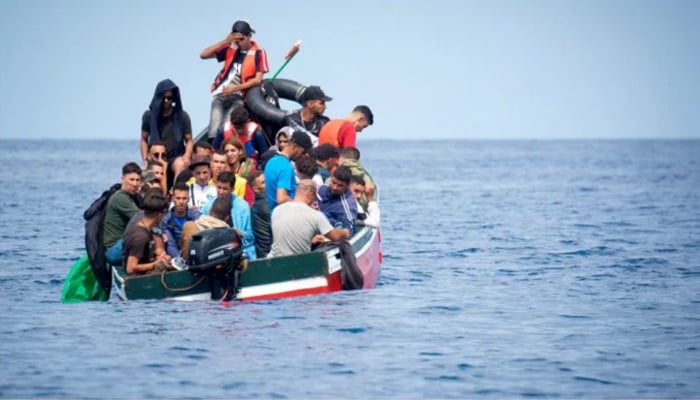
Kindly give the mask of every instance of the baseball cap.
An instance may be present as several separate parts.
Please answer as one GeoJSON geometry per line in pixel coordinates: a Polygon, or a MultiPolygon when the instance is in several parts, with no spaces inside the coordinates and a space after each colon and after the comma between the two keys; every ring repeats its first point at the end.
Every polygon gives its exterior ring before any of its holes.
{"type": "Polygon", "coordinates": [[[332,99],[331,97],[327,96],[319,86],[310,86],[306,88],[301,96],[302,103],[312,100],[318,100],[331,101],[332,99]]]}
{"type": "Polygon", "coordinates": [[[236,32],[240,33],[244,35],[248,35],[255,32],[247,21],[243,20],[238,20],[233,24],[232,29],[232,33],[236,32]]]}
{"type": "Polygon", "coordinates": [[[292,135],[290,139],[290,143],[294,143],[294,144],[303,148],[306,153],[311,150],[313,146],[311,140],[307,134],[301,131],[295,131],[292,135]]]}

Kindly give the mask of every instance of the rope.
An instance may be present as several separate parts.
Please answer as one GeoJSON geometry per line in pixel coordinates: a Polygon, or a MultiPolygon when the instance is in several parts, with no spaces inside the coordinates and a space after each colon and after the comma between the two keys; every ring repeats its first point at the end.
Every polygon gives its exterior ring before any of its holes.
{"type": "Polygon", "coordinates": [[[202,276],[199,280],[192,285],[184,288],[171,288],[167,285],[165,281],[165,276],[166,272],[165,270],[161,272],[161,283],[164,288],[169,291],[174,292],[183,292],[188,291],[196,287],[202,283],[206,277],[207,276],[202,276]]]}

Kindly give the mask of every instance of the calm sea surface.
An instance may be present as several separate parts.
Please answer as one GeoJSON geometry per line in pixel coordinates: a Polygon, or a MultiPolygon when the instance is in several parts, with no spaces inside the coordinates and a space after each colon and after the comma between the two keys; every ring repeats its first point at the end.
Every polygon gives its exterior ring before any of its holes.
{"type": "Polygon", "coordinates": [[[84,250],[82,212],[97,195],[120,178],[120,166],[139,157],[137,142],[0,141],[0,257],[0,397],[335,398],[492,398],[549,397],[576,398],[700,398],[700,141],[549,141],[361,142],[362,160],[379,183],[382,203],[384,264],[378,289],[236,305],[226,308],[215,302],[121,301],[63,305],[59,300],[65,273],[84,250]]]}

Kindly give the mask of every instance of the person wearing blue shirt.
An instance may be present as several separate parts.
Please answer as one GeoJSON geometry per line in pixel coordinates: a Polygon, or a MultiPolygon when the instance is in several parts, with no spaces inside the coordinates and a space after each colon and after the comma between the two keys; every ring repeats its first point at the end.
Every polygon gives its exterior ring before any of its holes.
{"type": "Polygon", "coordinates": [[[266,186],[266,192],[269,208],[271,212],[278,205],[292,200],[295,194],[296,182],[292,161],[306,153],[313,147],[308,135],[300,131],[295,131],[292,135],[287,146],[281,151],[276,154],[265,164],[264,171],[266,186]]]}
{"type": "Polygon", "coordinates": [[[173,206],[164,217],[161,223],[161,230],[167,235],[166,252],[173,258],[180,256],[179,244],[183,226],[188,221],[192,221],[196,220],[200,217],[200,213],[197,209],[188,207],[189,197],[189,186],[183,182],[177,182],[172,189],[172,198],[173,206]]]}
{"type": "Polygon", "coordinates": [[[357,217],[357,203],[349,187],[352,174],[349,168],[341,165],[336,168],[331,176],[329,185],[325,185],[320,188],[318,192],[320,200],[319,203],[319,208],[326,216],[333,227],[347,230],[349,237],[354,233],[354,224],[357,217]]]}
{"type": "MultiPolygon", "coordinates": [[[[236,178],[230,171],[224,171],[217,177],[216,187],[218,197],[231,196],[231,219],[233,226],[241,237],[243,242],[243,251],[249,260],[253,260],[257,258],[255,246],[255,241],[251,223],[251,215],[248,203],[243,200],[232,192],[236,178]]],[[[207,202],[203,207],[201,211],[203,215],[207,215],[215,200],[215,198],[207,202]]]]}

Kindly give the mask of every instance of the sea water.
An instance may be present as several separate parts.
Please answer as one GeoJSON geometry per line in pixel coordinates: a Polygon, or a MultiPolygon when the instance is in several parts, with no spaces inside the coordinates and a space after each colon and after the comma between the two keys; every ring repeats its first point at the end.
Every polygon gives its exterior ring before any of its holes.
{"type": "Polygon", "coordinates": [[[119,179],[122,164],[139,158],[136,141],[0,141],[0,257],[0,397],[335,398],[486,398],[551,397],[574,398],[699,398],[700,392],[700,141],[361,141],[362,161],[379,184],[382,209],[383,270],[377,289],[225,306],[214,302],[147,301],[63,304],[59,300],[65,273],[84,250],[82,213],[94,198],[119,179]]]}

